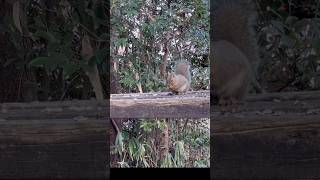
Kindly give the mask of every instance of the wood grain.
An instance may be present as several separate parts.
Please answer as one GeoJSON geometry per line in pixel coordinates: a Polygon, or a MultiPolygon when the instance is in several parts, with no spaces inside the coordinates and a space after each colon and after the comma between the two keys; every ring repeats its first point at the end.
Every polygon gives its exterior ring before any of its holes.
{"type": "Polygon", "coordinates": [[[110,112],[111,118],[153,118],[157,117],[166,118],[205,118],[210,116],[210,95],[209,91],[196,91],[190,92],[180,95],[171,95],[167,92],[157,93],[148,93],[116,94],[111,94],[111,99],[110,103],[111,107],[110,112]]]}
{"type": "Polygon", "coordinates": [[[108,166],[109,152],[107,110],[106,103],[91,101],[69,101],[65,102],[48,102],[16,103],[0,104],[0,178],[42,178],[107,178],[109,173],[107,166],[108,166]]]}
{"type": "Polygon", "coordinates": [[[211,147],[212,151],[211,172],[213,179],[232,179],[236,178],[245,179],[320,179],[320,91],[312,91],[310,92],[278,93],[255,95],[250,96],[244,104],[230,107],[229,109],[213,106],[211,116],[211,147]]]}

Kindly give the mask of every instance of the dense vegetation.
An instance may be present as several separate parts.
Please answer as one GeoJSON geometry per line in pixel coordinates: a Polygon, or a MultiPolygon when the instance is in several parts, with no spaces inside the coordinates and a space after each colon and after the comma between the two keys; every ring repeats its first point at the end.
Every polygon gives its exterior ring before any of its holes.
{"type": "Polygon", "coordinates": [[[108,24],[107,3],[102,0],[88,0],[74,1],[62,0],[58,1],[52,0],[1,0],[0,38],[3,43],[1,46],[1,59],[0,66],[2,79],[2,83],[6,84],[6,89],[13,89],[1,94],[3,101],[28,101],[39,100],[43,101],[54,100],[77,99],[87,99],[94,97],[101,99],[106,91],[106,79],[108,70],[106,68],[109,47],[105,46],[109,38],[108,33],[108,24]]]}
{"type": "MultiPolygon", "coordinates": [[[[111,93],[152,92],[166,91],[166,75],[168,71],[172,71],[175,61],[182,59],[189,61],[192,67],[192,90],[209,90],[209,84],[209,8],[208,1],[198,0],[175,1],[161,0],[133,0],[129,1],[119,0],[111,0],[111,7],[111,88],[111,93]]],[[[111,151],[112,159],[110,164],[114,167],[208,167],[210,155],[209,146],[209,120],[175,120],[153,119],[144,120],[134,119],[126,121],[119,125],[122,133],[117,134],[115,142],[112,142],[111,151]]]]}
{"type": "MultiPolygon", "coordinates": [[[[118,0],[116,1],[111,1],[111,48],[112,72],[115,79],[119,80],[121,88],[112,91],[133,92],[156,92],[165,90],[165,77],[167,72],[171,70],[176,60],[185,59],[192,63],[193,90],[209,89],[209,61],[208,57],[209,41],[209,24],[208,2],[200,0],[177,1],[155,0],[136,0],[128,1],[118,0]]],[[[112,84],[111,91],[114,86],[112,84]]]]}
{"type": "MultiPolygon", "coordinates": [[[[46,101],[96,98],[101,99],[107,92],[107,77],[109,76],[107,66],[110,50],[111,76],[111,84],[110,89],[112,93],[151,92],[166,91],[166,72],[173,70],[175,60],[186,59],[192,64],[192,90],[209,89],[209,0],[112,0],[108,6],[108,1],[100,0],[0,0],[0,83],[0,102],[25,101],[41,100],[46,101]],[[109,38],[112,42],[108,48],[109,38]],[[109,5],[111,17],[109,18],[109,5]]],[[[316,0],[301,1],[297,0],[255,0],[259,13],[259,23],[256,28],[258,35],[262,61],[257,73],[264,87],[269,92],[320,89],[320,19],[320,1],[316,0]]],[[[122,133],[118,134],[112,150],[113,158],[112,165],[119,167],[195,167],[209,166],[209,141],[208,120],[167,120],[159,119],[141,120],[126,121],[121,129],[122,133]],[[166,136],[162,141],[158,141],[160,135],[166,136]]]]}
{"type": "Polygon", "coordinates": [[[210,167],[210,142],[209,119],[189,120],[184,119],[178,120],[150,119],[146,120],[138,120],[136,119],[125,122],[122,128],[122,133],[119,133],[113,146],[111,146],[111,153],[112,157],[111,166],[114,167],[210,167]]]}
{"type": "Polygon", "coordinates": [[[275,0],[271,1],[263,0],[259,0],[257,4],[260,14],[259,19],[260,25],[256,28],[258,29],[261,54],[263,60],[258,71],[261,80],[268,91],[290,91],[305,90],[320,89],[320,5],[320,1],[316,0],[301,1],[297,0],[287,1],[279,1],[275,0]]]}

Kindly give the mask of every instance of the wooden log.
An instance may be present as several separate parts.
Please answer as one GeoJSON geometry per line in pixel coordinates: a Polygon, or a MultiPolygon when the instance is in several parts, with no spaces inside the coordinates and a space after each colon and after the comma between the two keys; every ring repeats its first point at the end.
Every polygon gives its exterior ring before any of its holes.
{"type": "Polygon", "coordinates": [[[138,94],[140,93],[124,94],[111,94],[111,98],[110,105],[111,105],[110,112],[111,118],[153,118],[157,117],[166,118],[205,118],[210,116],[210,91],[195,91],[193,92],[188,92],[184,94],[180,95],[171,95],[167,92],[155,93],[146,93],[138,94]]]}
{"type": "Polygon", "coordinates": [[[106,103],[91,101],[70,101],[66,102],[48,102],[16,103],[0,104],[0,178],[28,178],[32,179],[45,178],[107,178],[109,173],[108,169],[109,149],[107,130],[108,126],[107,119],[107,110],[106,103]]]}
{"type": "Polygon", "coordinates": [[[227,110],[222,111],[221,107],[213,106],[211,120],[211,132],[212,166],[211,171],[213,179],[231,179],[235,178],[248,179],[320,179],[320,173],[320,91],[312,92],[276,93],[250,96],[244,104],[238,107],[234,106],[227,110]]]}

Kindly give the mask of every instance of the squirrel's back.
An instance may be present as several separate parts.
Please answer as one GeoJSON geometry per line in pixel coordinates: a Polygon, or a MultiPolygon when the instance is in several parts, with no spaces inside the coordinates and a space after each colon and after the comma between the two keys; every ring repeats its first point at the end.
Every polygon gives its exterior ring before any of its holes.
{"type": "Polygon", "coordinates": [[[213,83],[215,94],[221,99],[232,99],[241,100],[246,95],[252,74],[250,64],[246,56],[236,47],[231,43],[227,41],[221,40],[213,44],[213,51],[216,60],[212,70],[214,70],[213,83]]]}
{"type": "Polygon", "coordinates": [[[233,44],[243,52],[247,57],[254,70],[255,71],[260,61],[259,58],[257,46],[257,41],[255,37],[254,24],[257,18],[257,11],[255,8],[255,3],[251,0],[215,0],[212,5],[213,11],[213,42],[217,41],[224,40],[229,42],[233,44]]]}

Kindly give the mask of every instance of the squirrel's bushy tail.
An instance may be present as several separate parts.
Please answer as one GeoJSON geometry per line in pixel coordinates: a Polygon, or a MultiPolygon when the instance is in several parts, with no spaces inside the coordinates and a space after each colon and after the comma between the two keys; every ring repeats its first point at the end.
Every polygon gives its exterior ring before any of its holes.
{"type": "Polygon", "coordinates": [[[212,37],[213,41],[226,40],[233,44],[237,47],[246,55],[253,67],[255,72],[259,62],[260,63],[257,46],[257,41],[255,35],[254,26],[257,16],[257,11],[255,7],[254,1],[250,0],[215,0],[211,6],[213,14],[213,33],[212,37]]]}

